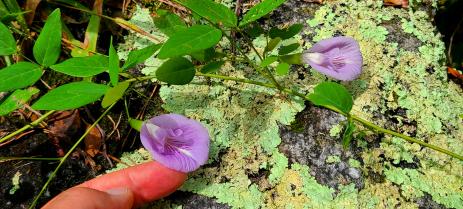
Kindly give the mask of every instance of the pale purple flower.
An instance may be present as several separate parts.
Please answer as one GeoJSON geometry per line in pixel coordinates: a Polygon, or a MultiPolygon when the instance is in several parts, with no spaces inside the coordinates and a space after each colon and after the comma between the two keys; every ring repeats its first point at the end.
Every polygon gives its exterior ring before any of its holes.
{"type": "Polygon", "coordinates": [[[155,160],[167,167],[175,170],[187,173],[195,170],[207,162],[209,149],[209,137],[208,130],[199,122],[177,114],[165,114],[154,117],[143,124],[140,133],[141,140],[144,147],[149,151],[153,158],[155,160]]]}
{"type": "Polygon", "coordinates": [[[363,59],[360,50],[358,42],[352,38],[348,37],[335,37],[333,38],[325,39],[315,44],[308,52],[303,54],[302,58],[303,62],[312,66],[313,68],[321,73],[338,80],[348,81],[356,79],[362,72],[363,59]]]}

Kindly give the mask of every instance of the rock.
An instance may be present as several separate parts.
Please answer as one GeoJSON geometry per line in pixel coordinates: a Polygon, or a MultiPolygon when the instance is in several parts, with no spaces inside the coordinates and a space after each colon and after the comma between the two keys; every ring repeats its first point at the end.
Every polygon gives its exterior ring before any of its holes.
{"type": "Polygon", "coordinates": [[[345,184],[354,183],[357,188],[363,188],[363,178],[361,178],[361,174],[358,170],[354,169],[351,174],[344,172],[348,166],[348,159],[353,157],[358,158],[358,151],[352,148],[344,149],[341,144],[340,139],[330,136],[329,131],[335,125],[344,120],[344,117],[328,110],[309,105],[303,111],[296,116],[296,120],[303,126],[303,133],[298,133],[294,132],[288,127],[281,127],[280,130],[282,141],[278,149],[288,157],[290,163],[298,163],[309,166],[311,173],[319,183],[330,187],[336,189],[345,184]],[[339,156],[341,162],[333,163],[327,163],[328,156],[339,156]]]}
{"type": "Polygon", "coordinates": [[[361,174],[360,171],[354,168],[350,168],[346,169],[346,174],[353,178],[353,179],[357,179],[360,178],[361,174]]]}

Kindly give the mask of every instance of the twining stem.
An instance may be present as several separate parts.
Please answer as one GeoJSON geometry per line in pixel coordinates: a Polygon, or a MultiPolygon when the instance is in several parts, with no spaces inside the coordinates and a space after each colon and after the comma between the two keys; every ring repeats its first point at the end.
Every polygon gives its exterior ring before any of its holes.
{"type": "MultiPolygon", "coordinates": [[[[265,57],[265,53],[261,56],[257,50],[252,42],[252,40],[245,34],[244,33],[241,29],[237,28],[236,30],[244,37],[244,39],[246,42],[257,55],[262,63],[265,57]]],[[[279,90],[282,90],[282,88],[276,80],[272,73],[270,72],[269,68],[265,67],[263,67],[263,68],[269,76],[273,83],[277,86],[279,90]]],[[[244,56],[246,56],[245,54],[244,56]]]]}
{"type": "Polygon", "coordinates": [[[52,110],[47,112],[39,118],[36,120],[11,133],[8,135],[0,139],[0,144],[9,139],[15,136],[28,129],[36,126],[46,119],[48,117],[56,111],[52,110]]]}
{"type": "MultiPolygon", "coordinates": [[[[263,76],[268,78],[277,88],[277,89],[282,90],[282,88],[268,68],[266,67],[263,68],[265,72],[263,72],[261,67],[256,65],[254,62],[252,62],[245,52],[237,45],[236,46],[237,48],[240,53],[254,69],[255,69],[263,76]]],[[[246,35],[242,34],[245,38],[245,40],[254,52],[257,55],[261,62],[263,61],[263,58],[259,53],[252,43],[252,41],[248,39],[246,35]]],[[[224,32],[220,27],[216,27],[221,30],[225,37],[230,41],[232,41],[232,37],[231,37],[224,32]]],[[[242,33],[241,30],[237,29],[238,32],[242,33]]]]}
{"type": "Polygon", "coordinates": [[[55,169],[49,176],[46,182],[39,193],[34,199],[30,206],[29,205],[29,209],[33,209],[37,203],[39,199],[43,194],[48,187],[50,183],[56,175],[59,170],[64,163],[71,154],[83,140],[90,132],[99,122],[102,118],[103,119],[115,104],[114,102],[112,105],[107,108],[93,124],[89,127],[87,129],[85,132],[75,143],[62,158],[61,157],[59,163],[55,169]]]}
{"type": "MultiPolygon", "coordinates": [[[[384,133],[401,138],[411,143],[416,143],[420,145],[437,151],[448,155],[458,159],[463,160],[463,156],[450,151],[428,143],[421,141],[409,136],[390,130],[381,127],[370,122],[355,115],[349,114],[349,115],[333,107],[329,106],[323,106],[323,107],[331,110],[340,114],[344,116],[350,116],[353,120],[358,122],[365,126],[370,128],[376,131],[384,133]]],[[[236,78],[222,75],[210,74],[196,73],[196,76],[215,78],[225,80],[230,80],[245,83],[257,85],[275,89],[279,89],[274,85],[269,83],[265,83],[241,78],[236,78]]],[[[301,98],[310,102],[307,96],[304,94],[287,88],[283,88],[282,91],[287,93],[301,98]]]]}
{"type": "MultiPolygon", "coordinates": [[[[236,45],[234,45],[238,51],[245,59],[258,73],[267,78],[279,89],[281,90],[282,89],[278,82],[276,80],[272,73],[267,69],[269,68],[264,68],[264,71],[262,71],[262,68],[254,63],[234,40],[230,35],[228,35],[224,29],[210,21],[207,17],[204,17],[207,22],[208,20],[209,24],[210,24],[218,29],[222,32],[223,36],[225,36],[230,43],[234,43],[236,45]]],[[[260,59],[260,61],[264,61],[262,57],[252,43],[253,42],[248,42],[249,45],[260,59]]],[[[241,31],[237,28],[233,28],[236,30],[240,32],[241,31]]],[[[244,34],[242,35],[246,37],[244,34]]]]}

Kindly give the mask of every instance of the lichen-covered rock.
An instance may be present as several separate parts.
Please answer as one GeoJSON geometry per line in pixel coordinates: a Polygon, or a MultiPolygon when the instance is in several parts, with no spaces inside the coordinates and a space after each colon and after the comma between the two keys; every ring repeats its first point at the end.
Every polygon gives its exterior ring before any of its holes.
{"type": "MultiPolygon", "coordinates": [[[[463,208],[463,162],[445,155],[387,135],[377,135],[361,128],[368,135],[354,139],[354,146],[346,150],[341,148],[339,124],[344,118],[309,105],[304,111],[314,115],[301,118],[304,102],[275,91],[247,84],[196,78],[193,83],[185,86],[163,86],[160,91],[166,111],[183,114],[200,121],[209,129],[212,141],[209,164],[192,174],[181,190],[185,196],[193,194],[207,196],[206,200],[237,208],[406,208],[431,207],[463,208]]],[[[463,112],[463,93],[460,87],[448,80],[444,66],[444,45],[432,24],[427,12],[414,8],[409,10],[382,6],[382,0],[357,0],[328,1],[322,6],[293,0],[274,13],[272,24],[301,22],[306,25],[302,35],[306,49],[318,40],[339,35],[351,36],[359,41],[364,58],[364,71],[358,80],[345,84],[355,96],[354,113],[372,121],[377,124],[415,137],[458,153],[463,153],[463,122],[458,116],[463,112]]],[[[326,79],[323,75],[306,68],[296,68],[286,77],[277,78],[286,85],[295,85],[302,90],[310,90],[318,82],[326,79]]],[[[243,65],[232,66],[228,62],[220,73],[232,76],[256,78],[254,72],[243,65]]],[[[181,203],[167,199],[155,204],[170,208],[181,207],[181,203]]]]}

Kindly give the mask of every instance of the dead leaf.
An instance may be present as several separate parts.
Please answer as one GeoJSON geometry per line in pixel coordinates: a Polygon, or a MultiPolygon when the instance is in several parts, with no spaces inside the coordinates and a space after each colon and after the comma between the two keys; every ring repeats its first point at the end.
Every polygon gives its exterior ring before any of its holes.
{"type": "Polygon", "coordinates": [[[409,5],[408,0],[384,0],[384,5],[389,6],[398,6],[404,8],[408,8],[409,5]]]}
{"type": "Polygon", "coordinates": [[[323,0],[303,0],[304,2],[315,3],[322,4],[323,2],[323,0]]]}
{"type": "Polygon", "coordinates": [[[53,114],[49,123],[52,123],[48,126],[47,131],[48,136],[52,143],[56,147],[59,156],[64,156],[64,151],[61,145],[67,145],[72,144],[72,138],[77,134],[81,127],[81,123],[80,116],[78,110],[71,111],[64,111],[53,114]]]}
{"type": "Polygon", "coordinates": [[[36,9],[39,4],[42,1],[40,0],[27,0],[24,7],[25,7],[25,11],[29,11],[25,14],[26,23],[29,25],[31,25],[35,16],[36,9]]]}
{"type": "MultiPolygon", "coordinates": [[[[84,139],[85,148],[85,152],[92,157],[93,157],[99,153],[100,153],[100,149],[102,146],[104,142],[103,137],[103,133],[101,133],[100,129],[99,129],[95,126],[92,128],[91,128],[89,133],[84,139]]],[[[91,125],[87,124],[87,129],[90,128],[91,125]]]]}
{"type": "Polygon", "coordinates": [[[449,74],[453,76],[462,80],[463,80],[463,74],[461,72],[454,68],[450,67],[447,68],[449,74]]]}

